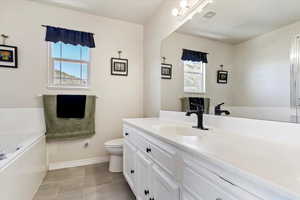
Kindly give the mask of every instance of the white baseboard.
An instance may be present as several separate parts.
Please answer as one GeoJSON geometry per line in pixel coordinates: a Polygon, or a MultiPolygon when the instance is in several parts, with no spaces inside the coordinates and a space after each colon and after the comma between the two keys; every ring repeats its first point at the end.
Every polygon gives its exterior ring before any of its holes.
{"type": "Polygon", "coordinates": [[[77,167],[82,166],[95,164],[107,162],[109,161],[109,157],[107,156],[103,157],[98,157],[86,159],[80,160],[69,161],[53,163],[49,163],[49,169],[50,171],[53,170],[67,168],[77,167]]]}

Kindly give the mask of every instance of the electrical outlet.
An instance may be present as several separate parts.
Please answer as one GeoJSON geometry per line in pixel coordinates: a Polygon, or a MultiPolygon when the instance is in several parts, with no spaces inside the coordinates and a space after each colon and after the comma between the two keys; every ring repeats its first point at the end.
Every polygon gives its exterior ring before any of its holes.
{"type": "Polygon", "coordinates": [[[84,145],[84,148],[88,148],[90,143],[90,140],[85,140],[84,143],[83,147],[84,145]]]}

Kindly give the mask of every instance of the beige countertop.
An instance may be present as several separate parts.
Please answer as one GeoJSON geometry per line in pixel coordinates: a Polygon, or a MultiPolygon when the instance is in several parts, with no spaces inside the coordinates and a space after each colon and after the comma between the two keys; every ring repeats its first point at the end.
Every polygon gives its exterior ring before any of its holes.
{"type": "Polygon", "coordinates": [[[184,151],[202,155],[214,161],[219,161],[228,167],[235,168],[239,171],[270,184],[275,189],[281,190],[283,193],[287,193],[292,199],[300,199],[300,146],[292,145],[286,145],[278,141],[273,141],[266,138],[262,138],[247,136],[240,133],[231,133],[213,128],[207,131],[205,131],[189,128],[194,124],[164,120],[157,118],[147,118],[143,119],[124,119],[124,122],[142,130],[162,140],[167,143],[174,145],[184,151]],[[182,127],[186,127],[187,135],[181,135],[182,129],[180,134],[176,134],[175,126],[182,127]]]}

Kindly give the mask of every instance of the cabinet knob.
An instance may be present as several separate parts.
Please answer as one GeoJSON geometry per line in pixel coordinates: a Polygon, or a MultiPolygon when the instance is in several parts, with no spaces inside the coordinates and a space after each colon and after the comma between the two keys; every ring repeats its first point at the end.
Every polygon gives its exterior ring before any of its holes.
{"type": "Polygon", "coordinates": [[[136,171],[132,170],[130,172],[131,174],[135,174],[133,173],[136,171]]]}
{"type": "Polygon", "coordinates": [[[149,193],[149,190],[145,190],[144,193],[146,197],[149,193]]]}
{"type": "Polygon", "coordinates": [[[151,148],[146,148],[146,152],[149,153],[151,152],[151,148]]]}
{"type": "Polygon", "coordinates": [[[129,132],[128,134],[126,131],[125,136],[129,136],[129,132]]]}

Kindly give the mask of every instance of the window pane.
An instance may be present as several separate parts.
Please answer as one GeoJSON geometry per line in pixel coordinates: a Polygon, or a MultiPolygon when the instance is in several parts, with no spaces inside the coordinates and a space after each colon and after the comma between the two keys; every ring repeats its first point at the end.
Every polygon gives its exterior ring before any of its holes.
{"type": "Polygon", "coordinates": [[[205,64],[197,62],[184,62],[184,92],[200,93],[204,93],[205,91],[205,64]]]}
{"type": "Polygon", "coordinates": [[[76,46],[62,43],[61,41],[57,43],[51,43],[51,53],[53,60],[53,71],[51,79],[51,84],[57,85],[68,86],[87,86],[88,80],[88,70],[89,65],[85,63],[81,63],[86,61],[89,62],[90,58],[90,49],[87,47],[83,47],[79,45],[76,46]],[[62,60],[67,59],[71,61],[64,61],[62,60]]]}
{"type": "Polygon", "coordinates": [[[67,85],[77,85],[81,84],[81,64],[78,63],[62,62],[61,80],[61,83],[67,85]]]}
{"type": "Polygon", "coordinates": [[[60,84],[60,61],[54,61],[54,65],[53,78],[54,76],[53,80],[53,83],[56,84],[60,84]]]}
{"type": "Polygon", "coordinates": [[[60,61],[54,61],[54,71],[60,71],[60,61]]]}
{"type": "Polygon", "coordinates": [[[70,78],[77,79],[81,77],[80,74],[81,76],[81,64],[77,63],[62,62],[62,68],[63,76],[66,78],[70,78]]]}
{"type": "Polygon", "coordinates": [[[90,54],[89,56],[90,49],[87,47],[82,47],[82,58],[81,59],[85,61],[89,61],[90,59],[90,54]]]}
{"type": "Polygon", "coordinates": [[[88,78],[88,65],[86,64],[82,64],[82,78],[83,80],[87,80],[88,78]]]}
{"type": "Polygon", "coordinates": [[[51,47],[52,45],[52,57],[56,58],[60,58],[61,56],[61,51],[60,44],[62,43],[59,42],[57,43],[52,43],[51,47]]]}
{"type": "Polygon", "coordinates": [[[203,67],[202,63],[184,62],[186,63],[184,65],[185,67],[184,71],[187,72],[198,73],[202,73],[202,65],[203,67]]]}
{"type": "Polygon", "coordinates": [[[79,60],[82,58],[80,56],[81,46],[77,45],[77,46],[69,44],[66,44],[62,43],[62,58],[66,59],[79,60]]]}
{"type": "Polygon", "coordinates": [[[184,90],[187,92],[195,92],[199,93],[204,92],[203,87],[203,79],[202,75],[189,73],[185,73],[184,84],[184,90]]]}

